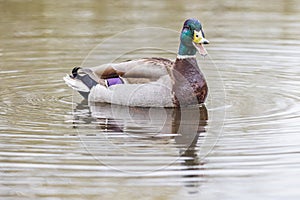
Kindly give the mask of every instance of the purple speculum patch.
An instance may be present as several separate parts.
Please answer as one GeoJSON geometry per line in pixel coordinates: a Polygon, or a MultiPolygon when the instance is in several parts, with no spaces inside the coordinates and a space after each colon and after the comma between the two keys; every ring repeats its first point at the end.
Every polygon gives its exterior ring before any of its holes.
{"type": "Polygon", "coordinates": [[[122,84],[123,84],[123,82],[121,78],[119,77],[115,77],[117,78],[110,78],[106,79],[107,88],[108,87],[109,87],[113,85],[122,84]]]}

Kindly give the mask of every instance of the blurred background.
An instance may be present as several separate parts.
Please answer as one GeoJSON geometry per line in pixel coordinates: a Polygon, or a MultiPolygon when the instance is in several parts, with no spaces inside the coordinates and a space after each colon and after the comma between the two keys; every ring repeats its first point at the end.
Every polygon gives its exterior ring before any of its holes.
{"type": "MultiPolygon", "coordinates": [[[[0,195],[2,199],[199,199],[299,199],[300,151],[300,92],[299,88],[300,78],[300,2],[296,0],[262,0],[243,1],[233,0],[211,1],[95,1],[91,0],[81,1],[38,1],[0,0],[0,168],[0,195]],[[75,93],[63,83],[62,78],[72,67],[80,65],[91,50],[105,39],[123,31],[135,28],[152,27],[162,27],[180,32],[184,20],[191,17],[199,19],[203,24],[206,37],[211,43],[207,48],[210,63],[214,63],[214,69],[204,64],[201,68],[210,81],[211,92],[215,91],[213,80],[222,81],[226,97],[221,108],[213,107],[211,96],[207,104],[208,120],[197,130],[208,135],[213,133],[214,123],[224,122],[222,134],[213,150],[204,158],[198,158],[200,142],[195,143],[192,152],[185,152],[182,159],[171,160],[178,157],[178,140],[166,137],[162,140],[125,140],[121,130],[113,128],[111,136],[97,128],[112,117],[104,117],[99,121],[91,113],[91,108],[77,98],[73,101],[75,93]],[[164,161],[175,161],[169,168],[150,173],[142,173],[138,174],[124,173],[101,164],[89,154],[77,135],[83,133],[106,135],[102,139],[98,137],[99,146],[104,148],[96,153],[119,169],[143,172],[152,167],[161,166],[164,161]],[[104,149],[110,136],[116,144],[122,144],[123,149],[130,151],[132,147],[143,152],[138,158],[133,154],[120,156],[116,150],[104,149]],[[225,118],[210,120],[215,109],[222,109],[226,114],[225,118]]],[[[140,38],[124,38],[123,46],[129,46],[140,38]]],[[[135,132],[146,133],[150,130],[139,127],[135,132]]],[[[156,41],[167,46],[169,40],[156,41]]],[[[172,38],[173,43],[178,47],[178,38],[172,38]]],[[[117,45],[111,47],[112,51],[121,47],[117,45]]]]}

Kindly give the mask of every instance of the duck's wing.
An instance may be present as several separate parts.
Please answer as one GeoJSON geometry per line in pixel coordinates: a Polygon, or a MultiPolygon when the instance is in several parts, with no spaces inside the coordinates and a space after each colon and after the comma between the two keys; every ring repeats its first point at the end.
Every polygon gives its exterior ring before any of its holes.
{"type": "Polygon", "coordinates": [[[169,70],[174,64],[174,62],[170,60],[162,58],[145,58],[143,59],[135,60],[118,63],[105,64],[97,67],[89,68],[74,67],[71,74],[64,77],[66,84],[78,91],[86,98],[92,88],[98,84],[105,86],[105,79],[120,76],[124,78],[126,83],[135,84],[148,83],[148,82],[157,80],[164,76],[169,74],[169,70]]]}
{"type": "Polygon", "coordinates": [[[104,79],[117,76],[121,76],[125,78],[140,78],[157,79],[167,74],[168,74],[168,69],[170,69],[174,64],[174,62],[168,59],[160,58],[144,58],[142,59],[134,60],[118,63],[112,63],[106,64],[96,67],[90,68],[90,69],[93,73],[93,75],[100,79],[104,79]]]}

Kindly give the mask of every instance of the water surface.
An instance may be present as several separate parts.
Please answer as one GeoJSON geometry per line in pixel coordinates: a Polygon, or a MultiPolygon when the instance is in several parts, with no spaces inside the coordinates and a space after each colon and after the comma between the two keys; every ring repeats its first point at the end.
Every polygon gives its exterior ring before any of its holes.
{"type": "MultiPolygon", "coordinates": [[[[0,194],[3,199],[199,199],[299,199],[300,154],[300,89],[300,35],[300,3],[296,1],[258,1],[245,2],[231,0],[214,2],[147,1],[116,2],[104,1],[69,2],[53,1],[0,1],[0,68],[1,89],[0,102],[0,194]],[[211,43],[207,48],[210,56],[204,60],[199,58],[200,65],[208,80],[211,93],[205,106],[185,110],[165,109],[143,109],[87,103],[63,83],[62,78],[74,66],[81,65],[88,54],[96,45],[115,34],[140,27],[161,27],[179,31],[184,20],[190,17],[196,17],[202,21],[206,35],[211,43]]],[[[172,52],[150,49],[126,53],[121,58],[161,55],[172,58],[176,49],[172,52]]],[[[124,38],[123,43],[111,46],[111,52],[129,47],[145,39],[138,35],[124,38]]],[[[176,48],[178,39],[172,33],[155,42],[169,49],[176,48]]],[[[109,60],[116,57],[110,52],[98,56],[109,60]]]]}

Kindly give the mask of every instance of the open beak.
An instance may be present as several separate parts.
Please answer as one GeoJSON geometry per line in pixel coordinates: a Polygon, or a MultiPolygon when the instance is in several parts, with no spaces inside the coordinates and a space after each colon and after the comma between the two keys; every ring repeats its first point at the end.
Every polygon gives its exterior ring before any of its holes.
{"type": "Polygon", "coordinates": [[[204,44],[209,44],[209,42],[206,38],[205,40],[202,30],[198,31],[194,30],[193,43],[193,44],[198,51],[202,56],[206,56],[208,54],[206,50],[203,45],[204,44]]]}

